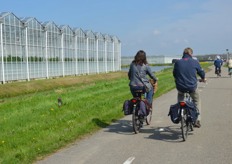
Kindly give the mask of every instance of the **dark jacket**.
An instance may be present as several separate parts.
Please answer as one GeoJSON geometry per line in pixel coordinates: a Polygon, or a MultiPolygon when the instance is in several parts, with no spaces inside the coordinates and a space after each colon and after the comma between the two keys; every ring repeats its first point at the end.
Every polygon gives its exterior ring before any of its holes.
{"type": "Polygon", "coordinates": [[[182,58],[175,63],[173,71],[173,77],[174,75],[177,90],[184,92],[188,91],[191,92],[195,91],[197,87],[197,73],[203,80],[205,77],[205,73],[203,69],[201,67],[198,61],[192,58],[193,57],[187,54],[184,54],[182,58]]]}
{"type": "Polygon", "coordinates": [[[216,59],[214,62],[215,67],[219,68],[223,65],[223,61],[220,59],[216,59]]]}
{"type": "Polygon", "coordinates": [[[136,65],[135,63],[131,63],[130,66],[128,74],[128,77],[130,81],[129,84],[129,86],[141,86],[146,85],[150,90],[152,87],[147,76],[147,75],[155,81],[157,81],[157,79],[153,73],[152,73],[151,69],[147,63],[147,65],[143,64],[142,66],[140,65],[136,65]]]}

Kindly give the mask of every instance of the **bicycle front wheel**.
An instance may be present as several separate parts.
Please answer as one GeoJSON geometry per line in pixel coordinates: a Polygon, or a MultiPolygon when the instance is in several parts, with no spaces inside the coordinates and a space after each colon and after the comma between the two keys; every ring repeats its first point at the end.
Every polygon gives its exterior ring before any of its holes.
{"type": "Polygon", "coordinates": [[[150,125],[152,118],[152,109],[150,109],[148,114],[146,118],[146,121],[147,125],[150,125]]]}
{"type": "Polygon", "coordinates": [[[133,109],[132,118],[133,129],[136,134],[139,133],[140,127],[141,129],[141,124],[139,120],[138,113],[137,115],[136,109],[133,109]]]}

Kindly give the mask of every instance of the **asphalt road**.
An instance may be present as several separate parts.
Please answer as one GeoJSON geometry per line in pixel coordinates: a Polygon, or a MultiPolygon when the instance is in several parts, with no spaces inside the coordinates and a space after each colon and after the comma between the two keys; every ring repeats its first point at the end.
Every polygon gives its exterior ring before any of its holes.
{"type": "Polygon", "coordinates": [[[232,164],[232,104],[232,79],[227,74],[227,68],[222,68],[222,77],[218,78],[216,76],[212,71],[206,74],[208,80],[207,83],[199,83],[199,88],[201,96],[202,106],[201,118],[202,128],[195,128],[193,132],[188,136],[187,141],[183,142],[181,137],[180,124],[173,124],[167,115],[169,110],[170,105],[176,103],[177,91],[173,90],[166,94],[154,100],[154,111],[151,125],[144,127],[139,134],[134,134],[132,129],[131,120],[131,116],[127,116],[108,127],[101,130],[88,138],[78,142],[74,143],[70,146],[59,151],[43,160],[36,162],[39,164],[131,164],[137,164],[232,164]]]}

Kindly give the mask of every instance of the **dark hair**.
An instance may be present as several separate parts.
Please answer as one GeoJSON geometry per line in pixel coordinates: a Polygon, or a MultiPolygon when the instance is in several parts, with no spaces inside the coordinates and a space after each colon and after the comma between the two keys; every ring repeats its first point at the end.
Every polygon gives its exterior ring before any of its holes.
{"type": "Polygon", "coordinates": [[[148,64],[146,57],[146,52],[142,50],[139,50],[136,54],[134,58],[133,63],[141,65],[144,64],[148,64]]]}

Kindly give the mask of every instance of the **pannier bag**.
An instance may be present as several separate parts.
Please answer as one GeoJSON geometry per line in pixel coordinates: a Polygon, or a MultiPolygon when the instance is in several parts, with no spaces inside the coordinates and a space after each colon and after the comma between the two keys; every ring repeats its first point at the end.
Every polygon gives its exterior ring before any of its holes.
{"type": "Polygon", "coordinates": [[[186,103],[186,107],[188,110],[187,109],[188,113],[188,118],[187,118],[189,122],[196,122],[197,118],[198,118],[199,112],[195,104],[192,102],[187,101],[186,103]]]}
{"type": "MultiPolygon", "coordinates": [[[[123,110],[122,110],[124,113],[124,115],[128,115],[132,114],[133,110],[133,102],[132,104],[131,100],[125,100],[123,104],[123,110]]],[[[144,101],[140,101],[139,105],[137,105],[138,110],[139,108],[138,113],[138,115],[147,116],[148,111],[147,113],[146,103],[144,101]]]]}
{"type": "Polygon", "coordinates": [[[178,124],[180,121],[180,113],[181,115],[180,111],[180,107],[179,103],[177,103],[175,104],[170,106],[169,112],[168,116],[170,116],[171,121],[176,124],[178,124]]]}
{"type": "Polygon", "coordinates": [[[146,103],[144,101],[140,101],[139,108],[140,109],[138,113],[138,115],[147,116],[147,114],[146,103]]]}
{"type": "Polygon", "coordinates": [[[124,115],[128,115],[132,114],[132,110],[133,110],[132,106],[132,102],[129,100],[125,100],[123,104],[123,110],[122,110],[124,113],[124,115]]]}
{"type": "MultiPolygon", "coordinates": [[[[187,101],[186,104],[187,105],[183,108],[186,108],[188,113],[187,114],[187,120],[190,122],[196,122],[197,119],[199,114],[198,110],[193,102],[191,102],[187,101]]],[[[172,122],[176,124],[178,124],[180,121],[180,113],[181,115],[180,107],[179,103],[177,103],[175,104],[170,106],[170,108],[168,116],[170,116],[172,122]]]]}

